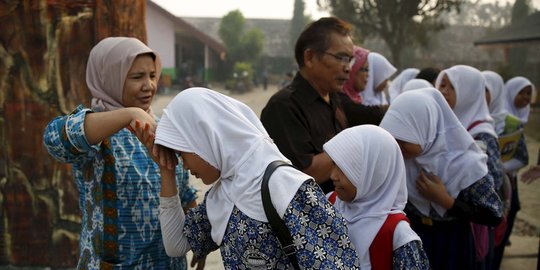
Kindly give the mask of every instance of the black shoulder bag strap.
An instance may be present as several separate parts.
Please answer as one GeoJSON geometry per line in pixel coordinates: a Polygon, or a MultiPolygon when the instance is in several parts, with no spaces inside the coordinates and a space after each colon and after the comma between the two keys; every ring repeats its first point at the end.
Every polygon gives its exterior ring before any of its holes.
{"type": "Polygon", "coordinates": [[[296,256],[296,249],[294,245],[293,239],[288,228],[287,228],[285,223],[280,217],[274,207],[271,200],[271,196],[269,190],[268,185],[270,177],[276,168],[283,166],[293,166],[281,160],[277,160],[270,163],[267,167],[263,176],[261,187],[261,192],[263,205],[266,216],[270,224],[273,231],[276,235],[281,245],[281,248],[288,257],[291,263],[295,269],[300,269],[296,256]]]}

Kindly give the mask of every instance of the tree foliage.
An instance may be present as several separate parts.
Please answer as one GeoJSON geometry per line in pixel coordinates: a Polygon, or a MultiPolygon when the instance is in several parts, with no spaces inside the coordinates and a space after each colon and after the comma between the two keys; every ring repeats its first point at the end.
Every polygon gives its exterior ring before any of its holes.
{"type": "Polygon", "coordinates": [[[264,35],[261,30],[257,28],[251,29],[242,36],[241,41],[242,55],[237,59],[241,61],[251,62],[259,57],[264,45],[264,35]]]}
{"type": "Polygon", "coordinates": [[[453,11],[442,15],[443,21],[453,25],[467,25],[487,27],[492,29],[499,28],[509,23],[511,19],[511,15],[512,5],[507,2],[503,5],[497,1],[493,2],[481,1],[483,2],[478,1],[474,2],[465,2],[461,5],[461,9],[467,12],[459,12],[453,11]]]}
{"type": "Polygon", "coordinates": [[[459,11],[460,5],[465,0],[318,0],[318,4],[324,8],[329,9],[332,14],[351,23],[355,26],[356,32],[361,38],[365,38],[377,36],[381,38],[390,49],[392,56],[392,61],[396,66],[401,66],[401,53],[406,44],[421,44],[427,40],[427,36],[434,31],[440,30],[444,28],[444,24],[440,19],[440,15],[453,10],[459,11]]]}
{"type": "Polygon", "coordinates": [[[310,20],[310,17],[304,14],[305,10],[305,2],[302,0],[295,0],[294,5],[293,16],[291,20],[290,33],[290,43],[292,48],[294,48],[296,41],[306,25],[310,20]]]}
{"type": "Polygon", "coordinates": [[[234,10],[225,15],[221,20],[220,25],[218,32],[219,36],[224,43],[228,50],[236,47],[240,44],[240,39],[244,30],[245,24],[245,19],[242,14],[239,10],[234,10]]]}
{"type": "MultiPolygon", "coordinates": [[[[521,74],[525,73],[524,67],[523,63],[525,63],[527,59],[528,51],[526,47],[518,47],[514,48],[510,48],[508,52],[508,56],[510,68],[512,74],[521,74]]],[[[511,23],[513,24],[522,19],[528,16],[532,10],[530,6],[529,0],[516,0],[513,6],[512,10],[512,14],[511,23]]]]}
{"type": "Polygon", "coordinates": [[[255,28],[245,31],[245,19],[242,13],[238,10],[234,10],[225,15],[221,20],[218,33],[226,48],[228,53],[228,60],[231,65],[239,61],[253,63],[258,59],[262,51],[264,43],[264,35],[260,29],[255,28]]]}

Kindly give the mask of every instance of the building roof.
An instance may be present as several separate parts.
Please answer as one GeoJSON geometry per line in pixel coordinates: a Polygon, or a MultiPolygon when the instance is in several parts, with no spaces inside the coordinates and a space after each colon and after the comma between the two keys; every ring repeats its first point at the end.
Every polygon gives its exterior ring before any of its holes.
{"type": "Polygon", "coordinates": [[[519,45],[525,43],[536,42],[540,42],[540,12],[536,12],[512,24],[505,26],[494,32],[485,36],[482,38],[474,42],[474,46],[490,46],[488,45],[496,46],[496,45],[500,46],[519,45]]]}
{"type": "Polygon", "coordinates": [[[220,42],[212,37],[199,30],[192,25],[186,21],[172,14],[151,0],[147,1],[148,5],[153,7],[164,16],[169,19],[174,23],[176,31],[184,33],[190,35],[194,37],[202,43],[207,45],[219,55],[223,55],[226,53],[226,49],[224,45],[220,42]]]}
{"type": "MultiPolygon", "coordinates": [[[[271,57],[287,57],[292,58],[294,54],[293,49],[289,42],[289,38],[290,20],[278,19],[259,19],[245,18],[245,29],[259,28],[264,35],[264,44],[262,54],[271,57]]],[[[217,40],[221,40],[218,33],[221,20],[221,18],[197,17],[184,17],[183,19],[201,31],[211,36],[217,40]]]]}

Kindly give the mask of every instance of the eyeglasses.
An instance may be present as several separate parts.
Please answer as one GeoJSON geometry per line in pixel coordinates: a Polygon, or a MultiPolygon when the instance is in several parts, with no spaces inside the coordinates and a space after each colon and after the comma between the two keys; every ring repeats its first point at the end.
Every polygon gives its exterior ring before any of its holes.
{"type": "Polygon", "coordinates": [[[335,54],[324,51],[321,53],[329,55],[340,61],[342,65],[343,65],[351,67],[355,63],[356,59],[354,56],[337,55],[335,54]]]}

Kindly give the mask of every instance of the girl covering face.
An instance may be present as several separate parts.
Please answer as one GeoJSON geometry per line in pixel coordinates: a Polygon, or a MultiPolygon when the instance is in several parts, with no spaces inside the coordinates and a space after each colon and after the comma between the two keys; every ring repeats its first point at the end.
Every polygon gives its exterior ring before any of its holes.
{"type": "MultiPolygon", "coordinates": [[[[198,259],[220,247],[225,268],[230,269],[244,268],[287,269],[292,265],[281,249],[265,215],[261,195],[261,182],[266,168],[272,161],[281,160],[288,161],[280,152],[263,127],[256,114],[243,103],[209,89],[201,88],[190,88],[179,93],[167,107],[157,129],[155,143],[180,152],[186,167],[202,178],[205,184],[213,184],[201,205],[184,216],[178,205],[178,196],[161,196],[160,219],[163,225],[165,248],[170,256],[184,255],[190,248],[198,259]]],[[[333,209],[320,189],[310,176],[286,165],[277,169],[270,178],[269,189],[275,209],[288,226],[293,239],[299,239],[295,246],[299,265],[304,268],[317,268],[321,265],[341,265],[347,269],[356,269],[358,265],[356,253],[348,238],[345,222],[333,209]]],[[[162,188],[168,186],[169,180],[164,178],[162,188]]]]}

